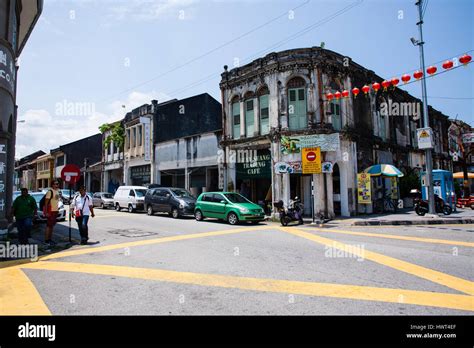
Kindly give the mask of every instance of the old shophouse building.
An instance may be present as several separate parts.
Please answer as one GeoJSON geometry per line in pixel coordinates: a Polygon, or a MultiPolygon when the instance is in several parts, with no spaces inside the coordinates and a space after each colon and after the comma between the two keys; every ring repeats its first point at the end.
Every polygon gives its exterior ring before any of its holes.
{"type": "MultiPolygon", "coordinates": [[[[392,164],[403,170],[416,167],[420,169],[424,164],[423,152],[416,148],[416,128],[421,127],[421,114],[394,114],[386,107],[409,102],[415,109],[420,101],[399,88],[375,91],[346,98],[327,100],[326,93],[346,90],[383,81],[381,77],[337,53],[317,47],[271,53],[244,66],[229,70],[225,67],[220,84],[223,109],[223,139],[221,145],[225,151],[223,170],[224,175],[224,189],[240,191],[254,201],[260,203],[282,199],[286,203],[297,195],[303,199],[306,214],[311,214],[311,182],[314,182],[314,212],[330,217],[355,215],[360,209],[357,204],[357,174],[373,164],[392,164]],[[322,161],[332,163],[332,172],[325,174],[303,174],[301,168],[303,147],[320,147],[322,161]],[[287,169],[276,171],[275,164],[287,169]]],[[[436,168],[448,168],[450,164],[447,140],[448,118],[430,107],[430,118],[435,137],[434,162],[436,168]]]]}
{"type": "Polygon", "coordinates": [[[187,98],[170,102],[165,105],[160,105],[155,114],[154,123],[155,183],[165,186],[185,188],[195,195],[205,191],[218,190],[219,186],[218,165],[218,147],[221,139],[222,125],[222,119],[221,104],[209,94],[205,93],[187,98]]]}

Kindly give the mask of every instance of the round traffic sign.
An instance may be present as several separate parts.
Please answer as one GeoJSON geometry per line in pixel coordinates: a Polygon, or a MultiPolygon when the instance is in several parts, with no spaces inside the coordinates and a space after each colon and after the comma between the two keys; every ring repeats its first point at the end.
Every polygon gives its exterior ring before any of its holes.
{"type": "Polygon", "coordinates": [[[65,165],[61,172],[61,178],[66,182],[73,184],[80,180],[81,174],[80,168],[76,165],[72,164],[68,164],[66,165],[65,165]]]}
{"type": "Polygon", "coordinates": [[[312,151],[308,152],[306,155],[306,159],[309,161],[314,161],[316,158],[316,153],[312,151]]]}

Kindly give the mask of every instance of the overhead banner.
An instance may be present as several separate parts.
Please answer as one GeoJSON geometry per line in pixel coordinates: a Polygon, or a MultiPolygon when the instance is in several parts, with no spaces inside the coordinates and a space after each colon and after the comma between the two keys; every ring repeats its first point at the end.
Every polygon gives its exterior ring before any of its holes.
{"type": "Polygon", "coordinates": [[[332,134],[318,134],[302,136],[290,136],[292,137],[284,136],[281,137],[281,153],[286,154],[301,153],[301,148],[319,147],[321,151],[327,152],[328,151],[338,151],[340,147],[340,140],[339,133],[334,133],[332,134]]]}
{"type": "Polygon", "coordinates": [[[370,174],[366,173],[358,173],[357,176],[358,199],[358,204],[370,204],[371,202],[371,178],[370,174]]]}
{"type": "Polygon", "coordinates": [[[318,174],[322,172],[321,157],[321,148],[317,147],[302,148],[302,168],[303,174],[318,174]]]}

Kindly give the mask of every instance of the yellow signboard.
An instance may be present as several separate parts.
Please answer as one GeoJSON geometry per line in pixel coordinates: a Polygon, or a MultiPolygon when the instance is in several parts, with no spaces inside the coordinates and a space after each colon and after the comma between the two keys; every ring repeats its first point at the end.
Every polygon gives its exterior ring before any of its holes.
{"type": "Polygon", "coordinates": [[[320,147],[310,147],[302,149],[302,170],[303,174],[317,174],[322,172],[321,159],[321,152],[320,147]]]}
{"type": "Polygon", "coordinates": [[[395,177],[391,177],[391,199],[398,199],[398,193],[397,178],[395,177]]]}
{"type": "Polygon", "coordinates": [[[358,199],[358,203],[361,204],[370,204],[371,202],[371,178],[370,174],[366,173],[358,173],[357,176],[358,199]]]}

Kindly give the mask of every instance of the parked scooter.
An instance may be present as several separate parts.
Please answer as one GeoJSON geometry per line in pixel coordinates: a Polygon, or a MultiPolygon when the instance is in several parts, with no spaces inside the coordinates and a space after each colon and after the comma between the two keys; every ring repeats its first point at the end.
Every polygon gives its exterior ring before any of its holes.
{"type": "MultiPolygon", "coordinates": [[[[421,195],[417,189],[416,191],[417,195],[414,199],[414,207],[415,211],[418,215],[423,216],[427,213],[429,212],[429,204],[427,200],[425,200],[421,199],[421,195]]],[[[449,205],[445,204],[444,200],[441,198],[436,194],[434,195],[435,199],[435,207],[436,213],[442,213],[445,215],[449,215],[452,213],[452,209],[449,205]]],[[[414,191],[413,189],[412,192],[414,191]]]]}
{"type": "Polygon", "coordinates": [[[282,200],[278,201],[279,202],[274,202],[274,205],[278,210],[282,226],[287,226],[291,222],[298,221],[298,224],[303,224],[303,206],[300,199],[296,196],[294,200],[290,199],[289,203],[288,208],[285,208],[282,200]]]}

